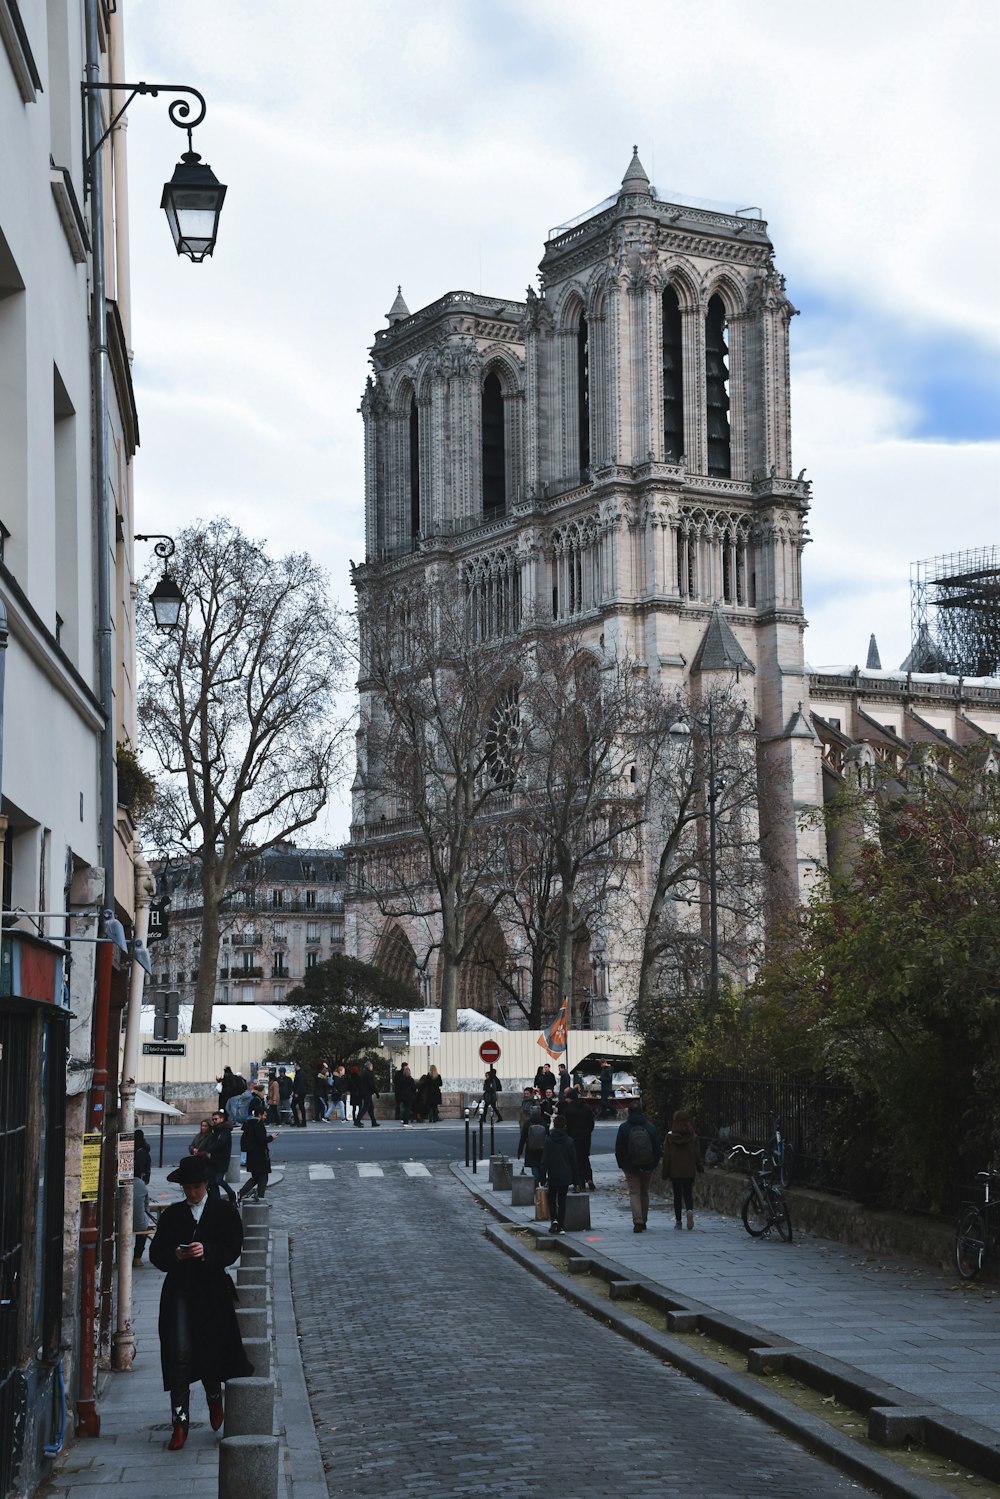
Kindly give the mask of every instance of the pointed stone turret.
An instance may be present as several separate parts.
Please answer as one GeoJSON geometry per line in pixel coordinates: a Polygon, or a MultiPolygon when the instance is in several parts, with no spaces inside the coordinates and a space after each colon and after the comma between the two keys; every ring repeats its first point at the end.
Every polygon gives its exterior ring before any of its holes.
{"type": "Polygon", "coordinates": [[[866,665],[866,669],[871,670],[881,670],[881,665],[880,656],[876,640],[875,634],[871,632],[866,665]]]}
{"type": "Polygon", "coordinates": [[[691,665],[691,674],[717,671],[754,672],[755,668],[740,645],[717,603],[713,607],[712,616],[691,665]]]}
{"type": "Polygon", "coordinates": [[[386,316],[388,323],[392,326],[409,317],[410,313],[401,292],[401,286],[398,285],[396,298],[386,316]]]}
{"type": "Polygon", "coordinates": [[[650,191],[650,182],[638,157],[636,144],[633,148],[633,154],[630,164],[621,184],[621,193],[640,194],[648,195],[650,191]]]}

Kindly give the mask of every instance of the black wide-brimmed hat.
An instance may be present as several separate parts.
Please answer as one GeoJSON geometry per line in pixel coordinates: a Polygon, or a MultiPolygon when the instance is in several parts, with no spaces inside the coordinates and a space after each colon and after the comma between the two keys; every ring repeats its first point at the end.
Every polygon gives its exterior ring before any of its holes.
{"type": "Polygon", "coordinates": [[[210,1181],[212,1174],[211,1168],[207,1160],[202,1157],[189,1155],[182,1159],[177,1169],[167,1175],[167,1181],[177,1183],[183,1186],[210,1181]]]}

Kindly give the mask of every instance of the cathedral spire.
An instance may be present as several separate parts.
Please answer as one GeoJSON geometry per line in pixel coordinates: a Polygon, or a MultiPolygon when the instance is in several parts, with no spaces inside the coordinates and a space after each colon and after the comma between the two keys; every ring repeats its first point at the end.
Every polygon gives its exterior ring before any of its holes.
{"type": "Polygon", "coordinates": [[[396,298],[386,316],[387,320],[391,326],[409,317],[410,313],[401,292],[401,286],[398,284],[396,298]]]}
{"type": "Polygon", "coordinates": [[[875,634],[871,633],[866,666],[866,670],[881,670],[880,654],[878,648],[875,634]]]}
{"type": "Polygon", "coordinates": [[[650,182],[639,159],[636,144],[633,149],[631,162],[621,184],[621,191],[625,193],[638,193],[648,195],[650,191],[650,182]]]}

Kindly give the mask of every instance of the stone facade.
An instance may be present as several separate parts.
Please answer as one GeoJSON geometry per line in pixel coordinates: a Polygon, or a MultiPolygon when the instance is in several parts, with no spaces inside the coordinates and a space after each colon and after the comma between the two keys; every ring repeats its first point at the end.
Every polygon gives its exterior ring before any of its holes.
{"type": "MultiPolygon", "coordinates": [[[[761,781],[760,832],[773,900],[785,905],[802,897],[824,852],[820,835],[797,818],[822,800],[818,747],[809,716],[801,571],[810,489],[791,456],[788,332],[793,313],[762,219],[660,201],[634,155],[619,192],[599,208],[548,237],[540,267],[540,293],[530,287],[524,303],[454,291],[412,315],[399,295],[372,349],[373,372],[363,397],[366,483],[366,564],[355,573],[361,603],[373,582],[422,574],[463,581],[477,628],[513,641],[527,619],[565,622],[599,657],[628,655],[667,693],[737,684],[754,725],[761,781]]],[[[434,995],[434,920],[386,922],[360,889],[348,895],[348,949],[412,978],[415,969],[434,995]]],[[[377,775],[377,705],[364,689],[349,860],[377,860],[379,845],[407,834],[377,775]]],[[[615,1025],[628,1010],[634,956],[609,913],[605,930],[590,933],[593,1023],[615,1025]]]]}

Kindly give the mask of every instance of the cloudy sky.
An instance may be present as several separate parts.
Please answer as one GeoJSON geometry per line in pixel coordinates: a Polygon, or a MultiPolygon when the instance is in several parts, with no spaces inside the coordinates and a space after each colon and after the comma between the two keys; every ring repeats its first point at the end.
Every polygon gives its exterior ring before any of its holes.
{"type": "MultiPolygon", "coordinates": [[[[196,517],[225,513],[276,551],[306,548],[329,569],[334,595],[349,603],[348,560],[363,558],[362,424],[357,413],[371,341],[400,284],[411,312],[453,288],[521,298],[538,265],[547,231],[616,191],[635,143],[659,193],[761,207],[799,316],[792,324],[794,465],[813,479],[812,543],[806,554],[807,657],[814,666],[863,661],[874,629],[885,666],[897,667],[909,647],[909,566],[916,559],[1000,542],[1000,314],[995,271],[998,220],[996,56],[1000,50],[1000,6],[993,0],[691,0],[325,0],[129,0],[124,8],[128,77],[195,85],[208,97],[208,116],[194,143],[229,188],[216,256],[198,268],[176,257],[157,203],[183,142],[160,101],[138,101],[129,122],[134,369],[141,433],[136,496],[140,529],[171,530],[196,517]]],[[[322,831],[334,840],[347,834],[341,803],[322,831]]]]}

